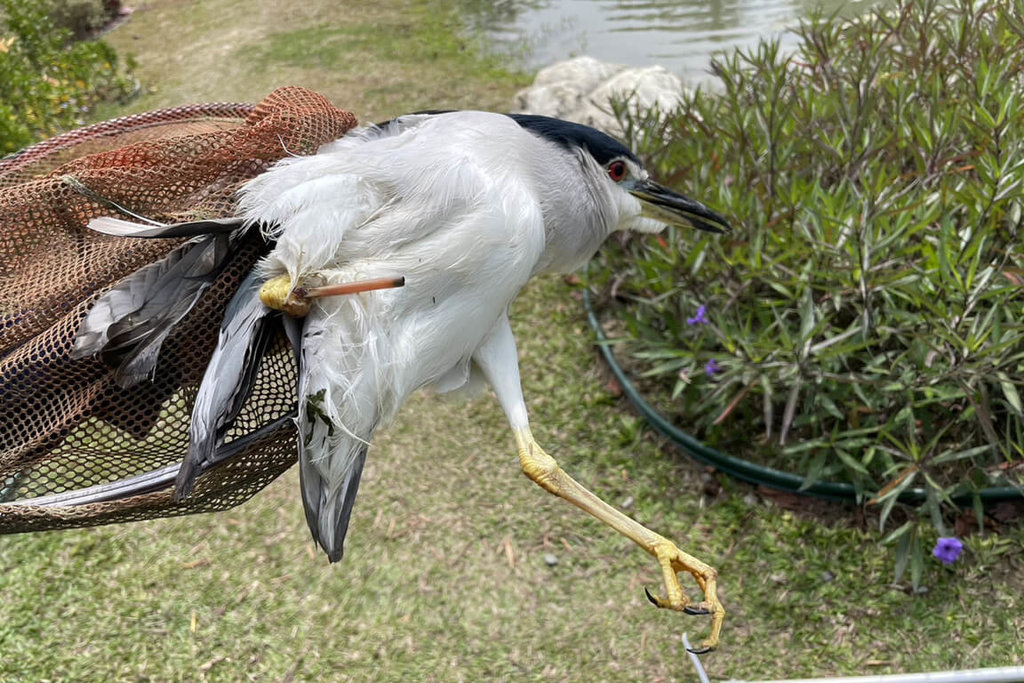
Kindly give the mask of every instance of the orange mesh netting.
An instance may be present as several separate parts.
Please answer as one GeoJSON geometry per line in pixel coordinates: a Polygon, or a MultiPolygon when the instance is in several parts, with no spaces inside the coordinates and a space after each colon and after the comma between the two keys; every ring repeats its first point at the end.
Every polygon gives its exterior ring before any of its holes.
{"type": "Polygon", "coordinates": [[[285,339],[276,339],[261,365],[254,389],[224,443],[228,453],[239,436],[237,453],[199,476],[194,491],[180,502],[174,500],[174,477],[188,446],[190,417],[197,388],[215,345],[225,306],[255,261],[268,248],[257,237],[250,240],[163,344],[153,378],[123,389],[115,379],[117,367],[97,357],[75,360],[69,356],[79,325],[92,303],[116,282],[178,246],[183,240],[118,238],[96,233],[85,227],[90,219],[108,214],[126,218],[114,205],[162,223],[231,216],[237,187],[286,155],[310,154],[355,126],[354,115],[337,109],[319,94],[299,88],[282,88],[258,104],[209,104],[181,107],[121,118],[73,131],[0,160],[0,533],[78,527],[225,509],[244,502],[295,462],[294,428],[289,418],[296,406],[294,357],[285,339]]]}

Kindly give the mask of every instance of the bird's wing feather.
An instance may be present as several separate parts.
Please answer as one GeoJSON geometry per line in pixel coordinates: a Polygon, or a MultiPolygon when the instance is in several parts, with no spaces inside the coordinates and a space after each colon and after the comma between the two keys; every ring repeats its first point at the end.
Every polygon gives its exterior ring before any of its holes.
{"type": "Polygon", "coordinates": [[[125,278],[97,300],[80,326],[71,355],[76,359],[98,354],[122,358],[119,372],[121,383],[127,386],[143,379],[153,371],[161,345],[173,328],[191,309],[228,263],[234,251],[234,241],[229,234],[217,234],[193,239],[175,249],[162,259],[141,268],[125,278]]]}
{"type": "Polygon", "coordinates": [[[172,224],[140,223],[108,216],[95,218],[89,221],[88,228],[96,232],[113,236],[143,238],[169,238],[192,237],[203,235],[227,233],[245,227],[242,218],[209,219],[172,224]]]}
{"type": "Polygon", "coordinates": [[[250,395],[263,357],[271,340],[280,329],[281,314],[264,306],[259,297],[259,289],[264,280],[255,273],[250,273],[240,286],[226,310],[217,345],[208,364],[198,391],[191,418],[189,448],[178,475],[175,495],[180,501],[191,492],[195,479],[203,469],[217,462],[219,450],[228,431],[250,395]]]}

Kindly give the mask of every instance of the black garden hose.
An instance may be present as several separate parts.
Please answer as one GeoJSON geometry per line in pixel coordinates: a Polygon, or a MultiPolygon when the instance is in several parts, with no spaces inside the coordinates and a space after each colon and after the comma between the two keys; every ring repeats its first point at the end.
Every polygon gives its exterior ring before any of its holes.
{"type": "MultiPolygon", "coordinates": [[[[627,399],[653,428],[698,462],[711,466],[739,480],[780,490],[832,500],[854,503],[860,502],[855,487],[848,483],[819,481],[811,483],[804,477],[753,463],[721,452],[704,444],[674,425],[646,401],[615,359],[611,347],[592,307],[589,289],[583,288],[583,300],[589,323],[596,333],[600,351],[627,399]]],[[[954,503],[967,507],[978,501],[985,505],[1024,498],[1024,492],[1012,486],[986,488],[979,491],[960,494],[952,497],[954,503]]],[[[928,495],[923,487],[905,489],[899,496],[899,501],[906,503],[923,503],[928,495]]]]}

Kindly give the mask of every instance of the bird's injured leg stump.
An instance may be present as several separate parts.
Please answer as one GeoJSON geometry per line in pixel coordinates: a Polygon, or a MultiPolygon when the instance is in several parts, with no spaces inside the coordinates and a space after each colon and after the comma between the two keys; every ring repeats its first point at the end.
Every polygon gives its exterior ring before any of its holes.
{"type": "Polygon", "coordinates": [[[314,298],[343,295],[348,295],[377,290],[401,287],[406,283],[403,276],[371,279],[338,284],[313,287],[293,286],[289,276],[284,274],[267,281],[260,289],[260,300],[269,308],[282,311],[296,317],[302,317],[308,314],[314,298]]]}

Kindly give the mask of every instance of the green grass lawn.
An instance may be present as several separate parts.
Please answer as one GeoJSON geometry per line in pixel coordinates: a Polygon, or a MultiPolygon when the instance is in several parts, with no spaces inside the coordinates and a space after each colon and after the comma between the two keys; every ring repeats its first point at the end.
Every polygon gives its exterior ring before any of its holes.
{"type": "MultiPolygon", "coordinates": [[[[467,403],[417,395],[395,426],[378,437],[366,466],[343,561],[331,567],[308,539],[294,470],[240,508],[223,513],[70,532],[0,537],[0,681],[387,680],[689,681],[695,679],[679,640],[685,630],[695,642],[705,635],[706,620],[657,611],[644,599],[643,587],[659,592],[659,570],[649,557],[595,521],[545,493],[521,475],[510,431],[493,396],[485,394],[467,403]]],[[[747,486],[715,480],[647,433],[609,390],[575,291],[557,278],[531,284],[513,310],[526,394],[538,441],[584,484],[720,570],[722,598],[729,610],[720,651],[703,658],[712,678],[762,678],[898,672],[1024,664],[1024,529],[974,539],[952,569],[930,563],[922,595],[892,588],[892,554],[846,509],[813,516],[786,511],[747,486]]],[[[504,109],[525,78],[478,54],[445,4],[408,0],[350,3],[313,0],[302,3],[150,0],[108,38],[122,52],[135,52],[146,93],[117,114],[195,101],[258,99],[278,85],[299,84],[319,90],[368,121],[427,106],[504,109]]]]}

